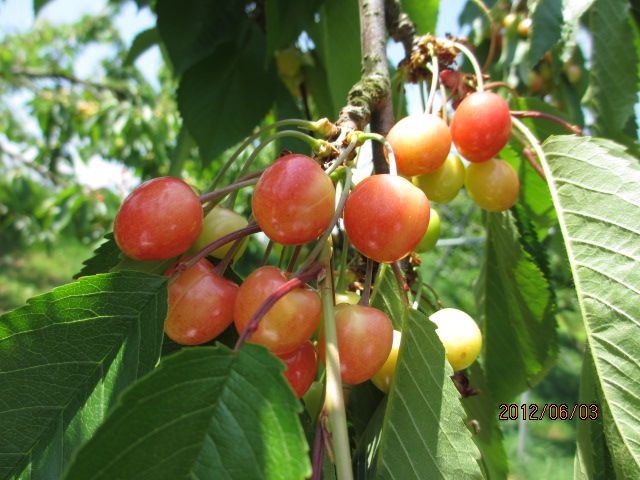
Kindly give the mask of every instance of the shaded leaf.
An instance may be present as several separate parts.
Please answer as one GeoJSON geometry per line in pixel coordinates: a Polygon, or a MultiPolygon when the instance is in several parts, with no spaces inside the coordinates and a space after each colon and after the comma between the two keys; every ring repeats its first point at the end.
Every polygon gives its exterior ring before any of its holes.
{"type": "Polygon", "coordinates": [[[132,43],[125,60],[124,65],[131,65],[144,53],[149,49],[160,42],[160,36],[157,27],[152,27],[137,34],[132,43]]]}
{"type": "Polygon", "coordinates": [[[121,252],[114,239],[113,233],[105,234],[105,241],[99,245],[95,251],[93,256],[83,262],[83,268],[74,276],[74,280],[80,277],[94,275],[100,273],[107,273],[121,261],[121,252]]]}
{"type": "Polygon", "coordinates": [[[458,393],[450,377],[453,372],[446,359],[444,349],[435,331],[435,325],[424,316],[411,310],[403,331],[394,382],[389,395],[378,455],[377,478],[390,479],[459,478],[470,479],[482,477],[478,464],[479,454],[464,423],[464,414],[458,393]]]}
{"type": "Polygon", "coordinates": [[[112,413],[90,441],[80,450],[65,476],[67,480],[91,478],[95,479],[138,478],[175,480],[193,478],[266,479],[303,479],[311,473],[307,452],[308,448],[297,413],[301,410],[301,403],[296,400],[282,373],[285,366],[263,347],[247,344],[237,353],[224,346],[190,348],[164,359],[158,368],[122,395],[112,413]]]}
{"type": "Polygon", "coordinates": [[[52,478],[60,478],[63,467],[73,451],[89,437],[102,421],[118,393],[133,381],[153,368],[160,354],[167,299],[165,278],[133,272],[84,277],[76,282],[55,289],[51,292],[31,299],[27,305],[0,317],[0,423],[2,430],[0,437],[0,478],[7,478],[17,474],[34,461],[33,476],[45,473],[52,478]]]}
{"type": "Polygon", "coordinates": [[[562,12],[563,4],[563,0],[540,0],[536,5],[532,15],[532,28],[528,60],[529,64],[533,66],[544,56],[545,52],[551,49],[560,40],[563,21],[563,16],[562,12]]]}
{"type": "Polygon", "coordinates": [[[415,23],[417,33],[423,35],[427,33],[431,33],[435,34],[439,8],[439,0],[402,0],[401,3],[403,11],[407,13],[415,23]]]}
{"type": "Polygon", "coordinates": [[[265,0],[267,39],[267,55],[271,55],[274,51],[286,47],[295,42],[302,30],[305,30],[309,24],[313,22],[313,16],[317,11],[323,0],[290,1],[291,0],[265,0]]]}
{"type": "Polygon", "coordinates": [[[637,333],[640,326],[640,186],[640,162],[625,152],[624,148],[610,141],[585,137],[559,136],[548,139],[543,146],[547,159],[546,171],[571,267],[581,312],[587,335],[587,342],[593,359],[596,389],[600,392],[600,406],[608,448],[616,471],[620,478],[640,478],[640,439],[636,422],[640,415],[640,337],[637,333]]]}

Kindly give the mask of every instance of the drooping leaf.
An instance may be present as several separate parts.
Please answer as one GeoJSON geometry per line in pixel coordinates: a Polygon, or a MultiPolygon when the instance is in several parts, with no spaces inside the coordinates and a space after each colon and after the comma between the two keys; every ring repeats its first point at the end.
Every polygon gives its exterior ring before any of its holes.
{"type": "Polygon", "coordinates": [[[475,425],[473,438],[483,456],[483,465],[487,471],[487,478],[494,480],[506,480],[509,470],[507,455],[504,447],[502,432],[498,423],[497,411],[496,407],[498,403],[494,400],[491,390],[487,385],[485,376],[481,366],[477,362],[467,369],[470,387],[479,390],[479,394],[464,398],[462,403],[467,413],[469,421],[476,422],[475,425]]]}
{"type": "Polygon", "coordinates": [[[116,243],[113,236],[113,232],[105,235],[105,241],[94,251],[94,255],[90,258],[84,261],[82,270],[75,275],[74,278],[93,275],[100,273],[107,273],[121,261],[121,252],[116,243]]]}
{"type": "Polygon", "coordinates": [[[435,325],[416,311],[411,311],[403,330],[394,383],[390,392],[378,454],[377,478],[391,479],[459,478],[470,479],[482,477],[478,464],[479,454],[471,438],[471,434],[464,422],[464,412],[460,403],[460,397],[450,377],[453,372],[446,359],[444,349],[435,331],[435,325]]]}
{"type": "Polygon", "coordinates": [[[282,374],[284,367],[275,357],[262,347],[249,344],[236,353],[225,346],[190,348],[164,359],[158,368],[122,395],[112,413],[90,441],[81,449],[65,476],[65,480],[86,479],[142,478],[175,480],[197,478],[258,479],[304,479],[311,473],[307,452],[308,448],[297,413],[302,409],[282,374]]]}
{"type": "Polygon", "coordinates": [[[158,44],[160,40],[160,36],[157,27],[153,27],[143,31],[136,35],[127,54],[125,61],[125,65],[131,65],[144,53],[153,46],[158,44]]]}
{"type": "Polygon", "coordinates": [[[428,33],[433,33],[435,35],[438,16],[439,6],[439,0],[402,0],[401,4],[403,10],[409,15],[416,25],[416,32],[421,35],[428,33]]]}
{"type": "Polygon", "coordinates": [[[213,53],[220,45],[235,40],[243,29],[242,25],[248,21],[244,9],[244,2],[237,0],[229,0],[222,2],[204,2],[196,0],[185,0],[178,2],[170,0],[158,0],[156,8],[158,19],[157,27],[161,37],[166,46],[177,76],[181,75],[188,69],[213,53]]]}
{"type": "Polygon", "coordinates": [[[246,34],[240,42],[232,42],[221,45],[210,55],[187,70],[182,77],[178,91],[178,104],[189,131],[198,144],[202,156],[207,159],[215,157],[248,135],[254,126],[259,123],[273,104],[276,81],[272,68],[264,69],[264,37],[256,26],[251,25],[246,28],[246,34]]]}
{"type": "Polygon", "coordinates": [[[292,1],[286,0],[266,0],[265,4],[266,16],[267,44],[267,55],[271,55],[275,51],[286,47],[293,43],[298,37],[301,32],[313,21],[313,16],[317,11],[323,0],[292,1]]]}
{"type": "Polygon", "coordinates": [[[633,113],[634,106],[637,101],[638,71],[636,66],[638,61],[636,51],[630,44],[633,34],[630,22],[629,2],[625,0],[596,0],[590,10],[591,20],[591,30],[593,41],[591,60],[589,103],[595,116],[594,133],[601,136],[616,136],[621,134],[633,113]]]}
{"type": "Polygon", "coordinates": [[[484,344],[483,362],[487,383],[496,402],[506,402],[537,383],[553,364],[557,350],[557,340],[553,298],[548,282],[532,256],[523,248],[516,222],[510,211],[498,213],[488,213],[486,222],[487,240],[483,269],[476,283],[475,290],[478,309],[482,319],[484,344]]]}
{"type": "Polygon", "coordinates": [[[547,158],[546,172],[565,243],[587,336],[587,342],[593,359],[596,389],[600,392],[600,406],[607,443],[616,472],[623,478],[640,478],[640,439],[636,422],[640,415],[640,337],[637,333],[640,326],[640,192],[640,162],[627,154],[623,147],[608,140],[567,136],[549,138],[543,145],[547,158]]]}
{"type": "Polygon", "coordinates": [[[341,0],[326,0],[320,9],[320,23],[311,25],[309,32],[316,46],[318,54],[318,60],[327,76],[327,83],[331,97],[331,103],[333,110],[328,118],[335,118],[340,110],[346,103],[349,90],[360,79],[360,36],[358,2],[345,2],[341,0]],[[333,67],[338,64],[340,68],[333,67]]]}
{"type": "Polygon", "coordinates": [[[18,474],[33,461],[31,477],[60,478],[65,464],[74,450],[93,434],[113,403],[116,395],[128,385],[153,368],[160,355],[167,300],[166,280],[161,277],[131,272],[86,277],[30,300],[28,304],[0,317],[0,421],[3,430],[0,436],[0,478],[8,478],[18,474]]]}
{"type": "Polygon", "coordinates": [[[590,352],[585,350],[580,386],[580,398],[578,411],[574,414],[577,424],[577,446],[574,467],[574,480],[604,480],[615,477],[610,455],[606,443],[603,425],[602,413],[599,409],[601,404],[601,396],[598,391],[597,382],[597,373],[594,367],[593,359],[590,352]]]}
{"type": "Polygon", "coordinates": [[[557,44],[561,36],[561,32],[563,21],[563,0],[540,0],[536,5],[532,15],[532,28],[528,61],[531,66],[535,65],[544,55],[546,51],[550,50],[553,46],[557,44]]]}

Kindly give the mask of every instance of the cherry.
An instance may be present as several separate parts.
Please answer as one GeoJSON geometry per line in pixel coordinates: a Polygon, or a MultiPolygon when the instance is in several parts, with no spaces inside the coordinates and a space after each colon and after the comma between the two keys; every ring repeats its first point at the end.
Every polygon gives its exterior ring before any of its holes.
{"type": "Polygon", "coordinates": [[[305,394],[313,382],[317,369],[317,352],[309,340],[303,343],[301,347],[293,352],[279,357],[287,365],[284,374],[299,400],[305,394]]]}
{"type": "Polygon", "coordinates": [[[393,335],[392,347],[386,360],[380,369],[372,376],[371,380],[379,389],[385,393],[388,393],[393,379],[394,378],[400,344],[401,342],[401,332],[394,330],[393,335]]]}
{"type": "Polygon", "coordinates": [[[378,262],[393,262],[402,258],[415,249],[425,233],[429,220],[429,201],[422,191],[404,178],[387,174],[380,174],[365,178],[353,189],[346,201],[344,212],[344,224],[349,239],[357,250],[366,256],[378,262]]]}
{"type": "Polygon", "coordinates": [[[343,303],[354,304],[358,304],[360,300],[360,296],[356,293],[351,291],[346,291],[342,293],[335,293],[335,303],[338,304],[343,303]]]}
{"type": "MultiPolygon", "coordinates": [[[[220,207],[215,207],[205,216],[203,228],[202,232],[190,250],[197,252],[218,239],[232,232],[247,226],[248,222],[244,217],[231,210],[220,207]]],[[[209,255],[222,259],[235,242],[231,242],[213,251],[209,255]]],[[[248,241],[247,237],[242,243],[235,255],[235,258],[240,257],[246,248],[248,241]]]]}
{"type": "Polygon", "coordinates": [[[393,150],[399,174],[407,176],[419,175],[432,172],[444,163],[451,148],[451,134],[448,126],[440,117],[430,114],[420,114],[406,117],[395,124],[388,133],[387,139],[393,150]]]}
{"type": "Polygon", "coordinates": [[[487,91],[473,93],[464,98],[455,112],[451,124],[451,133],[454,144],[461,155],[471,162],[482,162],[494,157],[507,143],[511,133],[512,124],[508,104],[502,97],[495,93],[487,91]]]}
{"type": "Polygon", "coordinates": [[[523,18],[519,23],[517,27],[517,31],[520,36],[524,38],[526,38],[529,36],[531,28],[533,23],[531,18],[523,18]]]}
{"type": "Polygon", "coordinates": [[[482,208],[489,211],[496,212],[507,210],[513,206],[517,200],[519,193],[519,179],[517,174],[511,165],[503,160],[496,159],[492,159],[486,162],[471,164],[466,168],[465,185],[468,193],[472,200],[482,208]]]}
{"type": "Polygon", "coordinates": [[[433,249],[439,239],[441,226],[440,225],[440,219],[439,215],[435,209],[431,208],[429,222],[427,230],[422,239],[416,248],[415,251],[419,253],[424,253],[433,249]]]}
{"type": "Polygon", "coordinates": [[[503,25],[505,29],[511,29],[515,23],[518,19],[517,13],[511,12],[505,16],[503,20],[503,25]]]}
{"type": "Polygon", "coordinates": [[[450,308],[445,308],[436,312],[429,317],[437,326],[436,332],[444,346],[446,351],[447,359],[455,372],[468,367],[476,360],[479,355],[482,345],[482,335],[475,321],[467,314],[461,310],[450,308]]]}
{"type": "Polygon", "coordinates": [[[413,183],[421,189],[427,196],[430,201],[441,203],[447,203],[454,199],[462,187],[464,183],[465,172],[464,165],[459,157],[454,154],[449,154],[445,162],[434,172],[418,176],[413,178],[413,183]]]}
{"type": "MultiPolygon", "coordinates": [[[[279,299],[261,320],[257,330],[253,333],[248,341],[264,345],[277,355],[289,353],[299,348],[310,336],[315,330],[319,323],[321,316],[321,302],[317,293],[306,287],[292,290],[279,299]]],[[[285,274],[277,268],[272,266],[264,266],[251,273],[241,285],[236,299],[234,311],[234,323],[238,332],[242,333],[255,313],[266,299],[288,280],[285,274]]]]}
{"type": "MultiPolygon", "coordinates": [[[[165,326],[166,335],[177,343],[185,345],[194,345],[207,342],[215,338],[227,328],[233,320],[233,311],[238,288],[236,284],[222,277],[216,273],[212,264],[205,259],[201,259],[178,277],[176,281],[169,286],[168,314],[165,326]]],[[[169,275],[173,273],[172,269],[165,274],[169,275]]]]}
{"type": "MultiPolygon", "coordinates": [[[[392,348],[393,332],[393,325],[385,313],[375,308],[361,305],[340,304],[335,307],[335,320],[342,381],[347,384],[356,384],[364,382],[373,376],[385,362],[392,348]]],[[[322,359],[325,360],[325,344],[323,331],[319,339],[319,351],[322,359]]]]}
{"type": "Polygon", "coordinates": [[[280,158],[265,170],[255,188],[252,201],[253,214],[258,224],[271,240],[287,245],[297,245],[306,243],[318,237],[328,226],[334,213],[335,203],[335,189],[331,180],[314,160],[304,155],[292,154],[280,158]]]}
{"type": "Polygon", "coordinates": [[[198,237],[202,229],[203,221],[202,209],[198,198],[189,185],[178,179],[170,177],[160,177],[145,182],[138,187],[123,201],[114,223],[114,234],[116,242],[125,255],[136,260],[161,260],[175,257],[187,251],[198,237]]]}

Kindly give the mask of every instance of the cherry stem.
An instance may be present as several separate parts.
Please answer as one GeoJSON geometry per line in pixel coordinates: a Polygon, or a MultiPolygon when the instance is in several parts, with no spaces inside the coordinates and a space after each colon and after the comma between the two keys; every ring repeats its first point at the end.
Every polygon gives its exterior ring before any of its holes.
{"type": "Polygon", "coordinates": [[[322,412],[317,422],[315,435],[314,439],[312,461],[312,475],[311,480],[321,480],[322,476],[324,446],[327,433],[323,421],[323,415],[322,412]]]}
{"type": "Polygon", "coordinates": [[[490,90],[496,88],[505,88],[509,90],[516,95],[518,94],[517,89],[516,89],[512,86],[504,82],[498,81],[493,81],[495,82],[490,82],[485,84],[484,86],[485,90],[490,90]]]}
{"type": "MultiPolygon", "coordinates": [[[[418,287],[414,295],[414,308],[418,310],[420,302],[422,299],[422,292],[426,284],[423,277],[422,273],[418,270],[417,272],[419,283],[418,287]]],[[[437,311],[438,309],[428,298],[424,297],[424,301],[428,304],[432,311],[433,312],[437,311]]]]}
{"type": "Polygon", "coordinates": [[[464,45],[462,43],[453,41],[451,44],[462,53],[467,57],[473,68],[476,77],[477,87],[477,91],[481,92],[484,91],[483,74],[479,64],[474,54],[464,45]]]}
{"type": "Polygon", "coordinates": [[[251,318],[235,345],[234,350],[238,351],[242,346],[250,337],[253,332],[257,329],[261,320],[276,302],[288,293],[296,288],[300,287],[310,280],[318,276],[325,268],[323,264],[317,263],[306,270],[300,273],[283,284],[274,291],[261,305],[251,318]]]}
{"type": "Polygon", "coordinates": [[[513,124],[526,138],[535,152],[539,160],[542,165],[542,170],[545,174],[545,178],[548,178],[550,172],[547,171],[545,167],[547,167],[546,157],[544,152],[541,147],[538,140],[533,134],[526,126],[523,122],[512,116],[512,120],[513,124]]]}
{"type": "Polygon", "coordinates": [[[294,249],[292,255],[289,260],[287,268],[287,272],[288,274],[292,273],[299,257],[302,247],[302,245],[296,245],[294,249]]]}
{"type": "Polygon", "coordinates": [[[265,126],[261,128],[244,140],[228,160],[223,165],[219,170],[208,191],[213,191],[231,166],[245,149],[257,138],[264,133],[271,130],[286,126],[296,126],[313,131],[318,131],[318,122],[312,122],[300,119],[285,119],[265,126]]]}
{"type": "Polygon", "coordinates": [[[577,135],[582,136],[583,133],[581,128],[576,125],[570,123],[561,118],[551,114],[543,112],[535,111],[511,111],[511,116],[519,118],[537,118],[547,120],[555,123],[563,127],[569,131],[577,135]]]}
{"type": "Polygon", "coordinates": [[[230,233],[221,237],[205,247],[192,256],[183,261],[180,261],[175,268],[175,272],[171,277],[170,282],[174,281],[179,275],[190,268],[201,259],[205,257],[212,252],[230,242],[261,231],[261,228],[256,224],[251,224],[243,228],[230,233]]]}
{"type": "Polygon", "coordinates": [[[426,99],[424,82],[422,79],[419,84],[420,97],[422,109],[426,112],[427,106],[427,99],[426,99]]]}
{"type": "Polygon", "coordinates": [[[532,166],[538,174],[543,180],[547,181],[546,176],[542,167],[537,161],[532,151],[528,148],[523,148],[523,155],[532,166]]]}
{"type": "Polygon", "coordinates": [[[398,262],[393,262],[392,267],[398,288],[399,288],[404,305],[408,307],[410,304],[409,298],[407,292],[405,288],[405,280],[404,275],[402,271],[398,262]]]}
{"type": "Polygon", "coordinates": [[[392,147],[391,146],[384,136],[376,133],[368,132],[370,133],[359,133],[359,141],[373,140],[382,143],[387,152],[389,160],[389,173],[394,176],[397,176],[397,170],[395,158],[392,147]]]}
{"type": "Polygon", "coordinates": [[[259,179],[258,177],[251,178],[235,182],[225,187],[200,195],[199,199],[202,204],[210,202],[216,202],[230,193],[244,187],[253,185],[257,183],[259,179]]]}
{"type": "Polygon", "coordinates": [[[266,248],[261,262],[261,266],[263,266],[267,263],[274,245],[273,241],[269,240],[266,248]]]}
{"type": "Polygon", "coordinates": [[[341,153],[335,161],[325,172],[328,176],[332,173],[341,165],[342,165],[357,145],[359,139],[357,135],[353,135],[349,144],[341,153]]]}
{"type": "MultiPolygon", "coordinates": [[[[352,467],[342,384],[340,363],[334,312],[334,299],[331,275],[326,275],[321,285],[321,291],[323,322],[325,344],[326,390],[323,410],[328,414],[333,442],[337,479],[352,479],[352,467]]],[[[326,258],[327,268],[330,268],[330,258],[326,258]]]]}
{"type": "Polygon", "coordinates": [[[341,215],[349,193],[352,179],[352,173],[351,168],[347,167],[346,170],[346,174],[342,191],[337,205],[332,218],[328,226],[300,268],[301,271],[309,268],[309,265],[317,259],[322,252],[329,237],[333,229],[337,223],[341,215]]]}
{"type": "Polygon", "coordinates": [[[431,62],[432,78],[427,104],[425,109],[425,113],[432,113],[435,100],[435,96],[439,80],[439,71],[438,58],[432,50],[431,62]]]}
{"type": "Polygon", "coordinates": [[[378,269],[375,282],[372,289],[372,293],[369,300],[369,303],[372,304],[381,288],[381,284],[388,269],[388,264],[384,263],[380,263],[378,269]]]}
{"type": "Polygon", "coordinates": [[[233,244],[219,263],[215,268],[216,273],[222,276],[227,268],[233,261],[237,252],[241,246],[245,238],[238,238],[233,244]]]}
{"type": "Polygon", "coordinates": [[[338,292],[342,292],[346,289],[345,282],[345,274],[347,269],[347,265],[348,253],[349,241],[345,231],[343,231],[342,248],[340,253],[339,266],[339,271],[336,289],[338,292]]]}
{"type": "Polygon", "coordinates": [[[365,281],[363,293],[360,302],[359,300],[359,305],[369,306],[372,286],[373,270],[373,260],[367,257],[366,266],[365,281]]]}
{"type": "Polygon", "coordinates": [[[441,81],[440,83],[440,91],[442,99],[442,117],[444,121],[448,124],[447,104],[448,100],[445,86],[441,81]]]}

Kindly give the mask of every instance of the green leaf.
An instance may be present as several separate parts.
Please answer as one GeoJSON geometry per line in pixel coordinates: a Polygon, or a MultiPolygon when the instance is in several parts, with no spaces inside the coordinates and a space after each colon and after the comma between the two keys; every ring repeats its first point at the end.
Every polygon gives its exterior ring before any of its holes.
{"type": "Polygon", "coordinates": [[[514,216],[508,211],[499,213],[488,213],[486,223],[487,236],[486,251],[482,271],[476,283],[475,290],[478,309],[482,319],[484,344],[483,362],[487,383],[495,401],[502,403],[512,400],[514,396],[536,384],[553,364],[557,351],[557,339],[554,312],[554,301],[548,282],[531,254],[524,249],[514,216]]]}
{"type": "Polygon", "coordinates": [[[150,48],[159,43],[160,37],[157,27],[152,27],[137,34],[132,43],[125,60],[124,64],[127,66],[131,65],[144,53],[150,48]]]}
{"type": "Polygon", "coordinates": [[[107,273],[121,261],[121,252],[114,239],[113,233],[109,233],[104,237],[106,241],[100,244],[92,257],[84,261],[82,270],[75,275],[74,279],[81,277],[93,275],[100,273],[107,273]]]}
{"type": "Polygon", "coordinates": [[[435,325],[424,316],[412,310],[403,330],[394,382],[388,398],[388,402],[378,455],[377,478],[409,479],[444,478],[472,479],[482,477],[478,463],[479,453],[472,440],[470,432],[463,422],[465,416],[460,401],[460,397],[450,377],[453,372],[446,359],[444,349],[435,331],[435,325]]]}
{"type": "Polygon", "coordinates": [[[32,479],[46,474],[53,478],[61,478],[62,469],[73,451],[89,437],[102,421],[117,394],[129,384],[153,368],[160,355],[167,300],[166,280],[161,277],[131,272],[84,277],[77,282],[57,288],[51,292],[31,299],[27,305],[0,317],[0,423],[2,430],[0,437],[0,478],[7,478],[18,474],[32,461],[32,479]]]}
{"type": "Polygon", "coordinates": [[[178,104],[189,131],[198,144],[202,156],[207,159],[215,157],[250,134],[252,129],[266,114],[273,103],[276,79],[271,70],[264,70],[264,39],[262,33],[254,25],[247,30],[241,43],[228,43],[221,45],[209,56],[185,72],[178,88],[178,104]]]}
{"type": "Polygon", "coordinates": [[[545,52],[549,50],[557,44],[560,39],[563,22],[562,7],[563,9],[563,0],[540,0],[536,5],[532,15],[532,28],[530,46],[528,57],[529,64],[533,66],[544,56],[545,52]]]}
{"type": "Polygon", "coordinates": [[[378,404],[365,428],[357,441],[357,443],[353,458],[355,477],[358,480],[366,480],[371,478],[375,478],[375,467],[377,463],[380,439],[387,403],[386,398],[378,404]]]}
{"type": "Polygon", "coordinates": [[[637,100],[638,72],[636,67],[638,60],[635,49],[631,47],[630,40],[634,37],[630,22],[629,5],[628,0],[596,0],[591,10],[591,30],[593,41],[591,60],[590,79],[589,105],[592,109],[595,117],[593,128],[595,134],[602,136],[615,136],[621,134],[631,116],[637,100]]]}
{"type": "Polygon", "coordinates": [[[265,0],[266,19],[267,41],[267,55],[271,55],[275,51],[286,47],[293,43],[298,37],[301,31],[307,28],[307,26],[313,22],[313,16],[317,11],[323,0],[290,1],[291,0],[265,0]]]}
{"type": "Polygon", "coordinates": [[[561,37],[563,45],[562,60],[567,61],[571,56],[576,43],[576,35],[580,25],[580,19],[593,4],[594,0],[563,0],[563,20],[561,37]]]}
{"type": "Polygon", "coordinates": [[[394,329],[400,330],[404,322],[408,309],[404,304],[394,273],[390,265],[386,264],[380,264],[378,270],[376,278],[376,285],[379,285],[379,291],[374,293],[372,296],[371,306],[379,309],[385,312],[393,323],[394,329]]]}
{"type": "Polygon", "coordinates": [[[320,23],[310,25],[309,31],[318,52],[317,59],[322,69],[326,72],[328,89],[331,97],[332,111],[328,118],[335,118],[340,110],[347,103],[347,96],[351,87],[360,79],[360,41],[359,14],[357,2],[345,2],[341,0],[326,0],[320,10],[320,23]],[[339,64],[339,68],[333,67],[339,64]]]}
{"type": "Polygon", "coordinates": [[[52,0],[33,0],[33,6],[34,16],[37,16],[39,12],[45,5],[51,1],[52,0]]]}
{"type": "Polygon", "coordinates": [[[507,479],[509,471],[507,455],[503,443],[503,437],[496,412],[498,403],[494,400],[491,390],[487,384],[481,365],[477,362],[467,369],[470,387],[479,390],[479,394],[464,398],[462,402],[469,419],[477,423],[477,428],[473,438],[482,454],[483,459],[482,463],[486,470],[486,477],[492,480],[507,479]]]}
{"type": "Polygon", "coordinates": [[[605,480],[615,477],[609,451],[607,447],[604,433],[602,416],[597,410],[601,404],[601,397],[597,388],[597,375],[591,354],[587,349],[584,355],[580,385],[580,394],[579,409],[576,416],[577,420],[577,446],[574,467],[574,478],[582,480],[605,480]]]}
{"type": "Polygon", "coordinates": [[[547,159],[546,171],[565,243],[587,336],[587,342],[593,358],[596,388],[601,392],[600,412],[603,416],[606,439],[616,472],[622,478],[640,478],[640,439],[638,435],[637,420],[640,416],[640,337],[637,333],[640,326],[640,193],[640,162],[626,153],[623,147],[611,141],[586,137],[559,136],[548,139],[543,146],[547,159]]]}
{"type": "Polygon", "coordinates": [[[422,35],[427,33],[431,33],[435,34],[438,16],[439,6],[439,0],[402,0],[401,3],[403,11],[409,15],[416,25],[416,32],[422,35]]]}
{"type": "Polygon", "coordinates": [[[185,0],[178,2],[170,0],[158,0],[156,8],[158,19],[157,27],[171,59],[176,76],[183,74],[187,69],[193,66],[213,53],[223,44],[236,39],[248,21],[244,9],[244,2],[237,0],[229,0],[222,2],[204,2],[197,0],[185,0]]]}
{"type": "Polygon", "coordinates": [[[282,373],[284,365],[263,347],[247,344],[237,353],[224,346],[190,348],[164,359],[156,370],[137,383],[120,397],[116,407],[94,436],[78,453],[65,476],[65,480],[84,479],[146,478],[174,480],[194,478],[263,479],[303,479],[311,474],[307,445],[297,412],[301,411],[301,403],[296,400],[282,373]]]}

